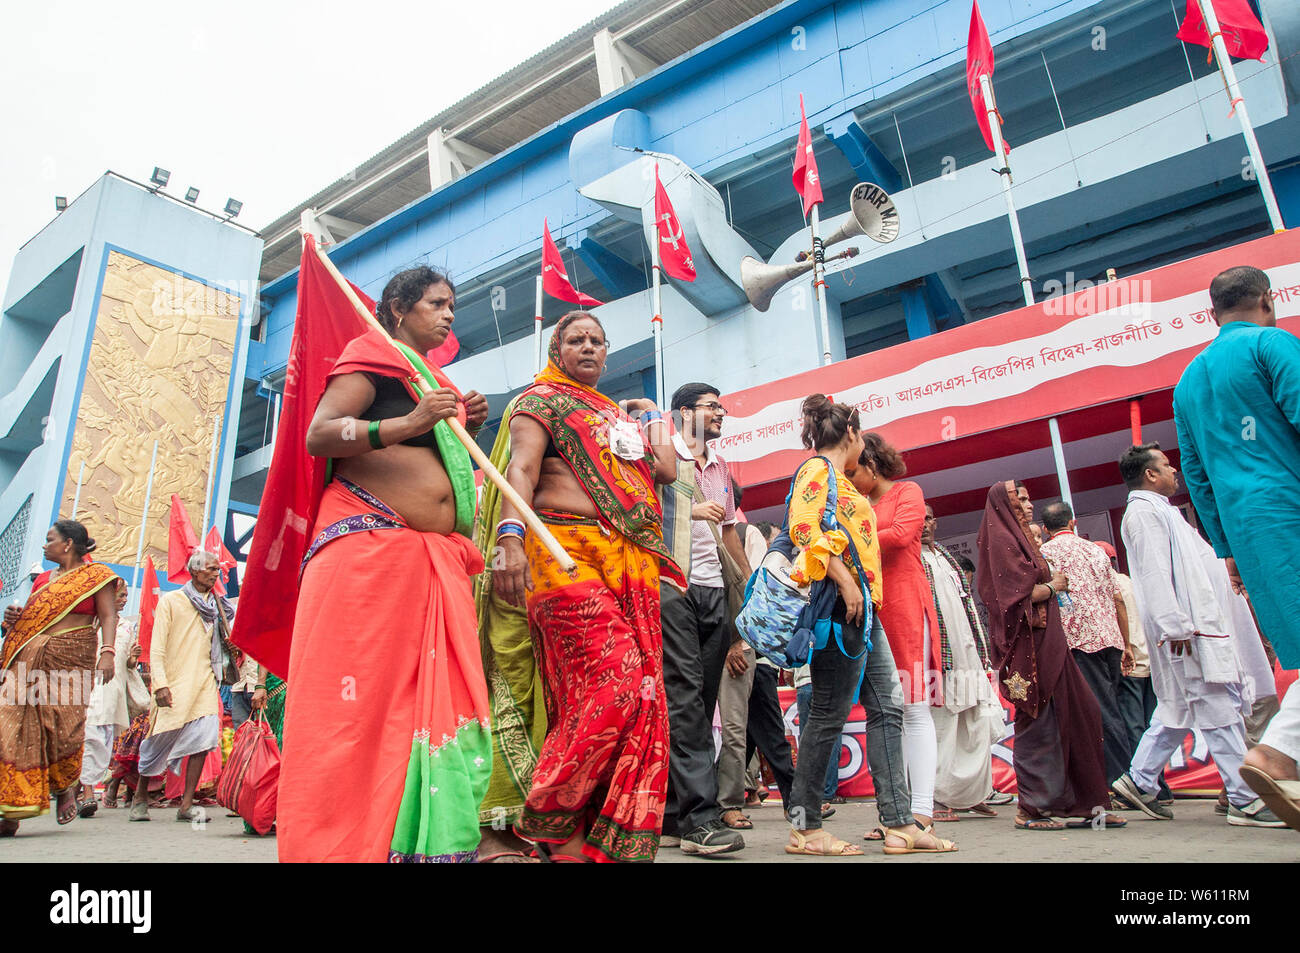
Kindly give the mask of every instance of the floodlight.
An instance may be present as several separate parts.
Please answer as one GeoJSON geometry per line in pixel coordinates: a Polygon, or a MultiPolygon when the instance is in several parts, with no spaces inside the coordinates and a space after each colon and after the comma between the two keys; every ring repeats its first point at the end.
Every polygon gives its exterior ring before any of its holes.
{"type": "Polygon", "coordinates": [[[242,209],[242,202],[233,198],[229,198],[224,208],[225,214],[232,218],[237,217],[242,209]]]}
{"type": "Polygon", "coordinates": [[[169,181],[170,173],[169,171],[160,167],[154,167],[150,181],[160,188],[165,187],[169,181]]]}
{"type": "Polygon", "coordinates": [[[199,196],[199,189],[192,186],[187,189],[184,200],[192,204],[196,203],[199,196]]]}
{"type": "Polygon", "coordinates": [[[56,212],[62,212],[67,208],[68,202],[66,196],[55,196],[55,204],[56,212]]]}

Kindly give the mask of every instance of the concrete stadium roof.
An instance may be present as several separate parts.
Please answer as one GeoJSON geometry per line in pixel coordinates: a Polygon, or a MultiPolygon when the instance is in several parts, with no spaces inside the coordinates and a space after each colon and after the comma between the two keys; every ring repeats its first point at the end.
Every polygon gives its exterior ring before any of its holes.
{"type": "Polygon", "coordinates": [[[596,39],[603,31],[640,75],[682,56],[698,46],[779,5],[783,0],[627,0],[428,120],[338,180],[260,229],[266,240],[260,277],[266,283],[295,268],[301,255],[296,235],[302,210],[313,207],[337,239],[343,239],[431,192],[434,187],[430,170],[429,136],[439,130],[465,155],[490,156],[505,151],[603,96],[598,70],[596,39]]]}

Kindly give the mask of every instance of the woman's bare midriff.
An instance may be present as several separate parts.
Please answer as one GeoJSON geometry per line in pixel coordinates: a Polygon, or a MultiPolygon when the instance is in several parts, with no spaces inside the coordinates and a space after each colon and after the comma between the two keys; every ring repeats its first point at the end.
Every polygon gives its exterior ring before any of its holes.
{"type": "Polygon", "coordinates": [[[51,631],[49,635],[55,635],[82,630],[93,630],[96,619],[96,615],[69,613],[63,617],[58,624],[58,628],[51,631]]]}
{"type": "Polygon", "coordinates": [[[413,530],[450,535],[455,527],[455,500],[450,479],[435,452],[429,448],[398,444],[359,456],[335,460],[334,470],[336,474],[364,488],[392,508],[413,530]]]}
{"type": "Polygon", "coordinates": [[[533,509],[545,509],[593,518],[599,517],[599,513],[570,467],[561,459],[552,457],[542,459],[538,482],[533,497],[533,509]]]}

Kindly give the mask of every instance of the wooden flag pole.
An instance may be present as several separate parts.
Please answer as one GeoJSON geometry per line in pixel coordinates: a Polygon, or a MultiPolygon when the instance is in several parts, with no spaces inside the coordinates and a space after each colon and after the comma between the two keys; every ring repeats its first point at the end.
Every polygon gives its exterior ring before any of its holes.
{"type": "MultiPolygon", "coordinates": [[[[485,475],[520,514],[527,527],[537,536],[552,556],[566,572],[573,572],[577,565],[532,510],[491,462],[457,419],[453,417],[445,421],[485,475]]],[[[391,336],[359,298],[351,286],[320,247],[313,242],[316,255],[354,307],[358,314],[369,326],[382,332],[391,343],[391,336]]],[[[414,384],[421,394],[429,393],[429,387],[420,374],[413,374],[414,384]]],[[[394,342],[394,350],[406,360],[394,342]]]]}
{"type": "Polygon", "coordinates": [[[158,441],[154,440],[151,462],[142,512],[137,552],[132,576],[131,591],[129,598],[133,600],[134,608],[127,611],[128,615],[137,613],[141,601],[139,589],[141,565],[144,551],[148,515],[155,472],[158,446],[158,441]]]}
{"type": "Polygon", "coordinates": [[[534,375],[540,374],[543,368],[543,277],[539,274],[535,280],[535,308],[534,341],[534,375]]]}

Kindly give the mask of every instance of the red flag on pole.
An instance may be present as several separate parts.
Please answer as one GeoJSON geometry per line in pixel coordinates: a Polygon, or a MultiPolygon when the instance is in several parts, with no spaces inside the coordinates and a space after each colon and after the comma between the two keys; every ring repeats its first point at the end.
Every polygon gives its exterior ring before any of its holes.
{"type": "Polygon", "coordinates": [[[660,179],[656,162],[655,169],[655,217],[661,267],[671,276],[686,281],[695,281],[696,271],[691,252],[683,236],[683,230],[660,179]]]}
{"type": "Polygon", "coordinates": [[[225,547],[217,528],[213,525],[204,540],[204,550],[218,557],[219,569],[219,576],[214,588],[219,596],[225,594],[225,583],[229,577],[229,571],[237,565],[236,559],[225,547]]]}
{"type": "Polygon", "coordinates": [[[453,331],[449,329],[448,334],[442,345],[427,352],[426,356],[429,361],[439,367],[443,367],[455,360],[459,352],[459,343],[453,331]]]}
{"type": "MultiPolygon", "coordinates": [[[[1219,22],[1220,32],[1226,49],[1231,56],[1261,60],[1269,45],[1267,33],[1245,0],[1213,0],[1214,11],[1219,22]]],[[[1212,40],[1206,25],[1203,12],[1197,0],[1188,0],[1184,18],[1176,37],[1181,41],[1212,48],[1212,40]]],[[[1207,3],[1212,0],[1200,0],[1207,3]]]]}
{"type": "Polygon", "coordinates": [[[801,121],[794,165],[793,178],[794,187],[803,200],[803,212],[806,217],[813,205],[824,202],[810,133],[805,114],[803,98],[801,93],[800,98],[801,121]]]}
{"type": "Polygon", "coordinates": [[[968,92],[978,125],[988,148],[996,152],[989,123],[988,112],[983,96],[980,77],[986,75],[991,83],[994,71],[994,55],[989,36],[978,7],[978,2],[973,2],[968,41],[966,73],[968,92]]]}
{"type": "Polygon", "coordinates": [[[544,218],[543,253],[542,266],[543,288],[545,292],[553,297],[586,307],[594,307],[604,303],[574,288],[566,271],[559,251],[550,234],[547,220],[544,218]]]}
{"type": "MultiPolygon", "coordinates": [[[[305,433],[327,382],[328,375],[347,343],[369,330],[338,285],[318,259],[310,236],[305,237],[299,274],[297,308],[277,438],[245,570],[233,633],[235,643],[280,677],[287,676],[290,646],[298,591],[298,574],[316,518],[325,481],[326,460],[306,453],[305,433]]],[[[359,298],[371,309],[374,303],[358,290],[359,298]]]]}
{"type": "Polygon", "coordinates": [[[172,494],[169,527],[167,574],[168,580],[175,583],[184,583],[190,580],[187,563],[191,555],[200,545],[184,503],[177,494],[172,494]]]}
{"type": "Polygon", "coordinates": [[[143,575],[143,588],[140,605],[140,616],[137,639],[141,649],[141,657],[147,662],[149,654],[154,618],[160,591],[160,584],[151,556],[146,556],[143,575]]]}

